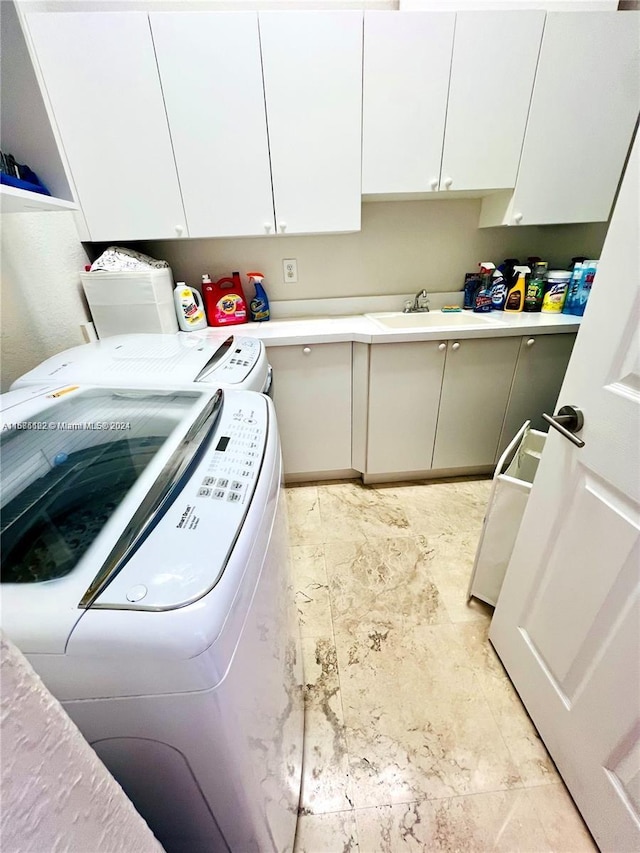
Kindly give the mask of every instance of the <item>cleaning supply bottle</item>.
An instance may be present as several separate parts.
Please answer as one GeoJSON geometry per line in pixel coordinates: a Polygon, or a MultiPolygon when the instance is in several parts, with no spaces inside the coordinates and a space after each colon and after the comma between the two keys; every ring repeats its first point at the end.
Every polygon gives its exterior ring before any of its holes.
{"type": "Polygon", "coordinates": [[[248,272],[247,275],[255,290],[255,297],[251,299],[249,304],[252,321],[262,322],[270,320],[270,311],[268,298],[266,293],[262,284],[264,276],[261,272],[248,272]]]}
{"type": "Polygon", "coordinates": [[[198,291],[187,286],[185,282],[177,282],[174,291],[174,300],[178,322],[180,329],[184,331],[193,331],[207,327],[207,322],[201,296],[198,291]]]}
{"type": "Polygon", "coordinates": [[[508,290],[504,310],[507,313],[518,313],[523,311],[526,282],[526,275],[531,272],[529,266],[514,266],[514,273],[517,273],[517,278],[508,290]]]}
{"type": "Polygon", "coordinates": [[[495,265],[490,262],[483,262],[480,264],[481,286],[476,290],[474,299],[473,310],[476,313],[489,313],[492,309],[492,279],[495,269],[495,265]]]}
{"type": "Polygon", "coordinates": [[[245,297],[241,286],[240,273],[234,270],[231,277],[223,278],[213,283],[208,275],[202,275],[202,290],[206,313],[210,325],[215,327],[246,323],[248,319],[245,297]]]}
{"type": "Polygon", "coordinates": [[[526,312],[540,312],[543,300],[545,281],[548,266],[548,262],[538,261],[535,265],[533,272],[526,285],[523,310],[526,312]]]}
{"type": "Polygon", "coordinates": [[[542,313],[561,313],[564,305],[568,288],[572,275],[571,271],[565,270],[550,270],[547,275],[542,307],[541,309],[542,313]]]}
{"type": "Polygon", "coordinates": [[[562,313],[569,314],[574,314],[578,303],[578,294],[580,283],[584,273],[585,266],[583,262],[575,261],[572,266],[571,277],[567,290],[566,297],[562,309],[562,313]]]}
{"type": "Polygon", "coordinates": [[[463,308],[470,311],[473,307],[476,291],[481,285],[481,279],[477,273],[466,273],[465,275],[463,289],[463,308]]]}
{"type": "Polygon", "coordinates": [[[495,310],[504,310],[504,305],[506,300],[507,290],[507,286],[504,273],[499,268],[494,271],[492,278],[492,287],[491,291],[492,309],[495,310]]]}
{"type": "MultiPolygon", "coordinates": [[[[583,269],[578,286],[576,295],[572,305],[566,313],[570,313],[579,316],[583,316],[597,270],[598,260],[588,260],[583,263],[583,269]]],[[[573,286],[573,279],[571,283],[573,286]]]]}

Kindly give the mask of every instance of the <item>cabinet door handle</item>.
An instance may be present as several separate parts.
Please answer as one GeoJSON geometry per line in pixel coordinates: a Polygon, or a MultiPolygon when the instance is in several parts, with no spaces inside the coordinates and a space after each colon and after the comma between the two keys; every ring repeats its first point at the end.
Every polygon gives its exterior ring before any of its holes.
{"type": "Polygon", "coordinates": [[[284,233],[286,230],[287,225],[285,221],[282,221],[278,223],[278,228],[280,233],[284,233]]]}
{"type": "Polygon", "coordinates": [[[543,419],[552,427],[579,448],[585,447],[585,442],[573,434],[580,431],[584,424],[584,417],[582,411],[576,406],[567,405],[560,408],[556,416],[551,416],[545,413],[542,414],[543,419]]]}
{"type": "Polygon", "coordinates": [[[456,351],[457,350],[460,348],[460,344],[459,342],[455,342],[452,346],[452,350],[456,351]]]}
{"type": "Polygon", "coordinates": [[[447,176],[444,180],[444,185],[446,189],[449,189],[452,185],[453,181],[451,177],[447,176]]]}
{"type": "Polygon", "coordinates": [[[266,222],[264,224],[264,229],[267,234],[270,233],[272,226],[270,223],[266,222]]]}
{"type": "Polygon", "coordinates": [[[176,225],[175,227],[175,231],[178,236],[181,236],[184,230],[182,225],[176,225]]]}
{"type": "Polygon", "coordinates": [[[311,353],[311,348],[307,346],[305,346],[302,351],[303,353],[303,354],[307,355],[311,353]]]}
{"type": "Polygon", "coordinates": [[[440,343],[438,347],[438,350],[441,351],[441,352],[446,350],[446,343],[440,343]]]}
{"type": "Polygon", "coordinates": [[[526,341],[526,346],[528,347],[532,347],[535,343],[535,339],[533,338],[531,338],[526,341]]]}
{"type": "Polygon", "coordinates": [[[519,212],[515,213],[513,218],[516,224],[520,224],[523,218],[523,214],[519,212]]]}
{"type": "Polygon", "coordinates": [[[438,188],[438,180],[439,179],[435,178],[430,181],[430,186],[433,191],[436,191],[438,188]]]}

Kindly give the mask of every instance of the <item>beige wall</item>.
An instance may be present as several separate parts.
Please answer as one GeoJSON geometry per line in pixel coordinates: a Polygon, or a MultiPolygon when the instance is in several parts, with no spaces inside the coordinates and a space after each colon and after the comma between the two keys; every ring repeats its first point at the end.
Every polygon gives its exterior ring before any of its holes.
{"type": "MultiPolygon", "coordinates": [[[[543,256],[554,266],[565,266],[573,255],[599,256],[607,224],[478,229],[480,199],[365,203],[362,209],[362,229],[359,233],[315,236],[165,241],[131,244],[152,255],[170,262],[175,279],[198,285],[205,271],[217,279],[234,271],[260,270],[266,274],[267,292],[272,300],[295,300],[311,298],[401,294],[425,287],[432,292],[461,289],[465,272],[477,269],[478,261],[491,260],[497,263],[511,255],[525,260],[529,254],[543,256]],[[291,285],[282,282],[282,259],[293,257],[298,261],[299,284],[291,285]]],[[[80,325],[88,319],[79,274],[87,260],[70,212],[2,215],[2,391],[6,390],[14,379],[54,353],[83,342],[80,325]]],[[[95,257],[102,247],[93,246],[95,257]]]]}
{"type": "Polygon", "coordinates": [[[449,200],[384,202],[364,203],[362,209],[362,231],[352,234],[293,237],[284,236],[244,239],[161,241],[137,244],[143,251],[170,262],[175,279],[198,285],[204,272],[218,279],[236,269],[243,273],[260,269],[266,276],[267,291],[271,299],[281,300],[349,296],[400,294],[426,287],[430,292],[461,290],[465,272],[477,270],[478,261],[489,260],[499,264],[505,257],[518,257],[524,261],[528,255],[538,255],[563,268],[575,254],[598,258],[607,228],[606,224],[481,229],[477,227],[481,201],[477,199],[449,200]],[[282,262],[285,258],[297,258],[299,281],[296,285],[283,283],[282,262]]]}
{"type": "Polygon", "coordinates": [[[61,706],[49,692],[18,649],[5,638],[0,636],[2,707],[2,733],[0,849],[5,853],[26,853],[60,851],[75,853],[122,853],[129,850],[138,853],[162,853],[162,848],[116,782],[87,743],[61,706]]]}
{"type": "Polygon", "coordinates": [[[42,212],[37,213],[3,214],[1,218],[1,242],[0,341],[2,392],[6,391],[13,380],[51,355],[66,348],[83,343],[80,324],[86,321],[88,316],[81,288],[79,273],[87,262],[87,256],[79,240],[72,213],[63,212],[42,212]]]}

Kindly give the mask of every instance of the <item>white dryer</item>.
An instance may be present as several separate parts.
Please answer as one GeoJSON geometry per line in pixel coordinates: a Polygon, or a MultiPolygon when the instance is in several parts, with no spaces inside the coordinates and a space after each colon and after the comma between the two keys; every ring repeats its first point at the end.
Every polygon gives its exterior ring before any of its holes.
{"type": "Polygon", "coordinates": [[[243,337],[224,331],[209,330],[201,333],[153,334],[129,334],[110,337],[69,349],[55,355],[13,382],[12,389],[32,385],[50,385],[54,383],[81,383],[94,385],[163,388],[189,387],[194,384],[210,388],[238,388],[268,393],[271,385],[271,371],[263,342],[257,338],[243,337]]]}
{"type": "Polygon", "coordinates": [[[246,391],[169,391],[71,387],[17,389],[4,395],[0,439],[2,469],[2,627],[27,657],[117,779],[169,853],[267,853],[292,850],[300,789],[303,719],[301,658],[289,576],[280,448],[272,401],[265,395],[246,391]]]}

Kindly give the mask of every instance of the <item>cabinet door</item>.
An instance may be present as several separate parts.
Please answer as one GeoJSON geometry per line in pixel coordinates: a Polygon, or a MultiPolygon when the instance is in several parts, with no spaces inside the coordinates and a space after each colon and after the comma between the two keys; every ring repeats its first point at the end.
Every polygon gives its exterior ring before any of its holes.
{"type": "Polygon", "coordinates": [[[274,231],[274,217],[257,13],[252,12],[151,13],[150,20],[184,203],[191,237],[260,235],[274,231]]]}
{"type": "Polygon", "coordinates": [[[520,340],[517,336],[500,338],[449,341],[448,345],[432,465],[433,469],[487,466],[493,465],[509,396],[520,340]]]}
{"type": "Polygon", "coordinates": [[[362,192],[366,194],[437,191],[440,172],[455,18],[453,13],[366,11],[365,15],[364,46],[363,139],[362,192]]]}
{"type": "Polygon", "coordinates": [[[464,190],[514,188],[533,86],[545,15],[544,11],[479,11],[457,13],[446,121],[440,189],[464,190]]]}
{"type": "Polygon", "coordinates": [[[28,23],[47,90],[92,240],[171,238],[188,236],[149,24],[146,13],[45,13],[28,15],[28,23]]]}
{"type": "Polygon", "coordinates": [[[517,362],[496,458],[497,459],[526,420],[530,420],[532,428],[548,432],[548,426],[542,418],[542,413],[554,414],[557,400],[576,337],[574,334],[554,334],[525,336],[521,340],[517,362]]]}
{"type": "Polygon", "coordinates": [[[370,364],[367,457],[366,474],[387,474],[430,469],[447,344],[439,342],[413,342],[409,343],[379,344],[371,347],[370,364]]]}
{"type": "Polygon", "coordinates": [[[277,232],[290,234],[360,230],[361,181],[362,23],[362,13],[354,11],[259,12],[261,43],[277,232]]]}
{"type": "Polygon", "coordinates": [[[638,115],[640,79],[638,60],[639,13],[613,12],[548,13],[511,214],[513,222],[522,224],[569,223],[604,221],[608,218],[638,115]]]}
{"type": "Polygon", "coordinates": [[[351,342],[268,348],[268,357],[273,369],[273,398],[276,409],[281,440],[285,474],[313,473],[351,469],[351,342]]]}

